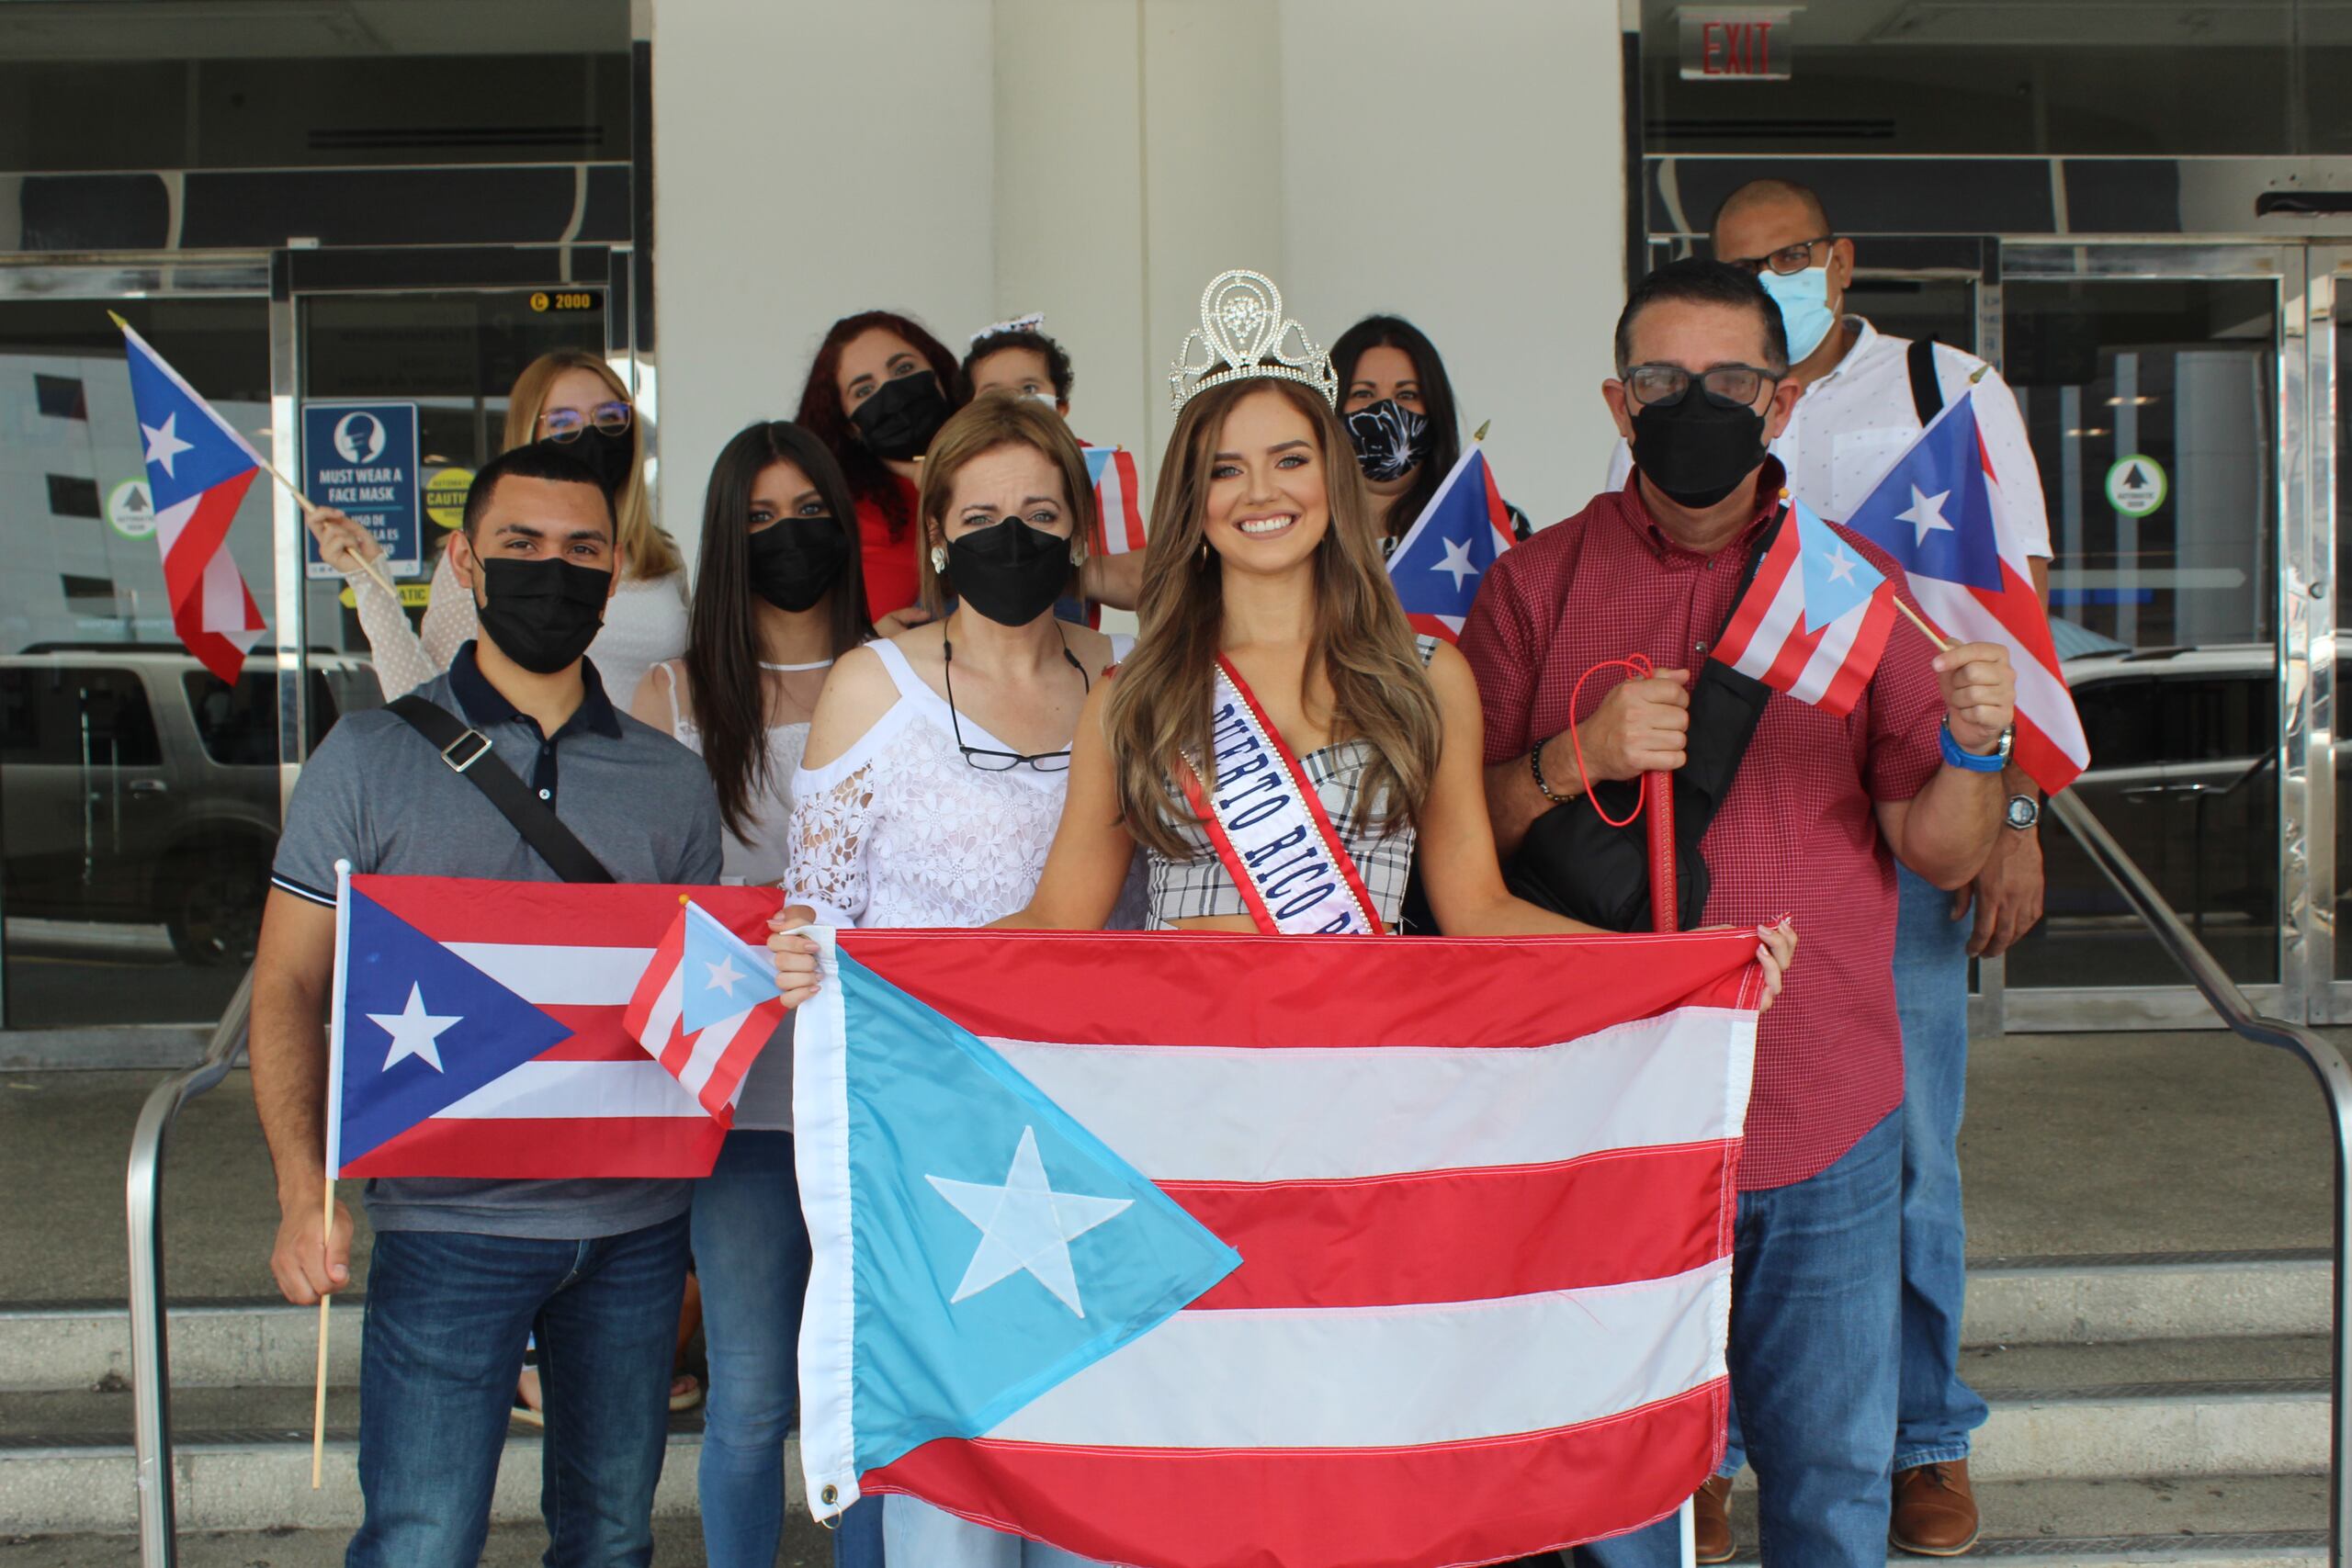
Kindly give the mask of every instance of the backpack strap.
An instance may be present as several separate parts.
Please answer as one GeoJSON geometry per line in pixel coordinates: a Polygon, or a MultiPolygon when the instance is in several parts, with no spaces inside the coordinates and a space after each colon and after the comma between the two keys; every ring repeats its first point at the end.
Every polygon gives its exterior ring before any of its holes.
{"type": "Polygon", "coordinates": [[[1945,407],[1935,361],[1936,338],[1930,334],[1912,341],[1906,353],[1908,375],[1916,413],[1923,430],[1945,407]]]}
{"type": "Polygon", "coordinates": [[[613,874],[560,818],[495,755],[491,739],[444,708],[413,693],[386,705],[433,746],[449,770],[469,781],[559,876],[567,883],[614,883],[613,874]]]}

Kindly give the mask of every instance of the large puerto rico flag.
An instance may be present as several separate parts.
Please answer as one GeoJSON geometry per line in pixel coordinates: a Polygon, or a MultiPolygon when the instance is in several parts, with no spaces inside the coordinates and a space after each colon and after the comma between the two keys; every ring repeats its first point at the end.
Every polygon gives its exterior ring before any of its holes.
{"type": "Polygon", "coordinates": [[[1913,595],[1932,622],[1958,640],[2000,643],[2007,648],[2016,679],[2015,761],[2048,794],[2064,789],[2089,763],[2086,738],[2071,697],[2022,546],[2007,524],[2000,498],[2001,479],[1992,471],[1978,428],[1973,391],[1942,410],[1855,510],[1846,525],[1887,551],[1904,568],[1913,595]]]}
{"type": "Polygon", "coordinates": [[[675,970],[683,897],[707,919],[745,942],[762,942],[779,899],[774,888],[529,883],[365,874],[339,878],[328,1124],[329,1177],[412,1176],[531,1179],[707,1176],[717,1157],[743,1068],[774,1027],[773,993],[737,983],[736,1007],[694,1000],[713,976],[695,969],[684,977],[694,1016],[682,1017],[675,985],[669,1012],[642,1043],[628,1025],[633,996],[658,963],[675,970]],[[716,1066],[700,1035],[726,1058],[726,1099],[699,1100],[716,1066]],[[753,1049],[723,1049],[739,1035],[753,1049]]]}
{"type": "Polygon", "coordinates": [[[804,1468],[812,1510],[829,1517],[865,1493],[904,1492],[987,1525],[1140,1568],[1411,1568],[1504,1560],[1637,1528],[1673,1513],[1716,1467],[1724,1444],[1734,1182],[1753,1061],[1758,982],[1752,932],[1416,943],[1413,970],[1447,976],[1442,990],[1399,973],[1399,949],[1381,938],[813,931],[822,952],[822,989],[797,1016],[795,1114],[798,1179],[815,1249],[800,1347],[804,1468]]]}

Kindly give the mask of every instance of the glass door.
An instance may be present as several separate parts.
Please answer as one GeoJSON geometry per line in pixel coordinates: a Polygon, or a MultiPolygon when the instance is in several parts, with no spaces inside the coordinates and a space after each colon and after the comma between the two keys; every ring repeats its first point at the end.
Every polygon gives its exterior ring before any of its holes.
{"type": "MultiPolygon", "coordinates": [[[[2296,1005],[2313,955],[2298,912],[2310,888],[2297,843],[2312,828],[2301,788],[2307,759],[2300,671],[2311,657],[2311,594],[2301,587],[2312,537],[2302,486],[2304,410],[2303,257],[2301,247],[2167,244],[2011,245],[2002,251],[2002,367],[2029,427],[2052,529],[2051,614],[2094,760],[2074,788],[2156,883],[2233,976],[2267,1005],[2296,1005]]],[[[2045,920],[1985,975],[2010,1029],[2148,1026],[2204,1021],[2203,1004],[2066,833],[2045,829],[2045,920]]]]}

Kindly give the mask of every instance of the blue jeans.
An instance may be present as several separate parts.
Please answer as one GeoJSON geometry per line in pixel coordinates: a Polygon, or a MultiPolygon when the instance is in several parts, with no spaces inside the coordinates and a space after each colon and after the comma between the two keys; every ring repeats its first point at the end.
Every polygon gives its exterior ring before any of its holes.
{"type": "Polygon", "coordinates": [[[792,1137],[786,1131],[730,1131],[711,1175],[695,1184],[691,1213],[693,1249],[700,1288],[710,1378],[697,1486],[707,1557],[711,1568],[773,1568],[783,1525],[785,1445],[797,1406],[797,1342],[809,1269],[809,1241],[798,1203],[792,1137]]]}
{"type": "MultiPolygon", "coordinates": [[[[1740,1194],[1735,1235],[1733,1302],[1728,1361],[1734,1402],[1760,1483],[1759,1511],[1763,1562],[1788,1568],[1882,1568],[1886,1560],[1897,1376],[1902,1117],[1891,1112],[1832,1166],[1803,1182],[1740,1194]]],[[[1579,1549],[1574,1560],[1582,1568],[1670,1568],[1679,1562],[1679,1521],[1671,1517],[1645,1529],[1579,1549]]]]}
{"type": "Polygon", "coordinates": [[[1957,1141],[1963,1113],[1967,1055],[1967,943],[1973,921],[1950,919],[1951,896],[1898,866],[1900,912],[1893,970],[1904,1043],[1905,1091],[1903,1113],[1901,1359],[1894,1469],[1967,1459],[1973,1432],[1987,1418],[1987,1404],[1959,1377],[1958,1363],[1966,1280],[1965,1233],[1957,1141]]]}
{"type": "Polygon", "coordinates": [[[378,1233],[368,1271],[362,1359],[358,1472],[366,1515],[346,1552],[346,1568],[471,1568],[480,1559],[526,1337],[537,1330],[547,1407],[541,1509],[550,1536],[549,1568],[641,1568],[652,1559],[651,1506],[666,1449],[668,1389],[687,1258],[688,1221],[684,1215],[634,1232],[573,1242],[401,1230],[378,1233]]]}
{"type": "Polygon", "coordinates": [[[838,1517],[831,1544],[833,1568],[884,1568],[885,1559],[882,1517],[886,1496],[878,1494],[861,1498],[838,1517]]]}

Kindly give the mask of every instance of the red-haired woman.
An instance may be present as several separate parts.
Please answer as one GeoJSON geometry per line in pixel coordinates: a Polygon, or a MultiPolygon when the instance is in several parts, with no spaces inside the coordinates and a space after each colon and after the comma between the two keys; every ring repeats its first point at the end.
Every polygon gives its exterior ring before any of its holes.
{"type": "Polygon", "coordinates": [[[819,346],[801,396],[797,423],[826,444],[848,481],[854,506],[869,618],[885,637],[930,618],[918,606],[917,519],[918,464],[953,410],[959,368],[956,357],[919,322],[896,312],[871,310],[835,321],[819,346]]]}

